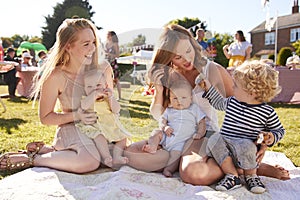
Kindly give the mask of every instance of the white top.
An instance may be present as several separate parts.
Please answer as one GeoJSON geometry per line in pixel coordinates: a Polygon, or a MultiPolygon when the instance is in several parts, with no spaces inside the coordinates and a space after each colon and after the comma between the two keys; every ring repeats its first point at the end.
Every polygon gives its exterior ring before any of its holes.
{"type": "Polygon", "coordinates": [[[188,108],[180,110],[172,108],[173,107],[167,107],[165,111],[162,116],[162,119],[166,119],[167,121],[168,126],[172,127],[174,130],[173,135],[170,137],[166,137],[166,144],[164,147],[166,150],[170,151],[174,145],[176,145],[179,143],[185,142],[189,139],[192,138],[193,135],[197,133],[198,127],[199,122],[206,116],[196,104],[190,104],[192,105],[188,108]]]}
{"type": "Polygon", "coordinates": [[[236,41],[236,42],[231,43],[228,49],[228,53],[232,56],[240,55],[241,56],[245,56],[246,54],[246,50],[247,48],[252,46],[252,44],[247,41],[240,42],[236,41]]]}

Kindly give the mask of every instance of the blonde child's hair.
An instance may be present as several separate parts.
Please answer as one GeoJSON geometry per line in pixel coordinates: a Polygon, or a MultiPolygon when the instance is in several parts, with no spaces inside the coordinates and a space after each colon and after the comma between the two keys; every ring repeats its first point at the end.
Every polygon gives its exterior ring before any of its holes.
{"type": "Polygon", "coordinates": [[[281,92],[281,88],[279,85],[278,76],[278,72],[269,65],[264,62],[256,60],[251,61],[246,61],[240,66],[235,69],[233,73],[233,79],[241,84],[242,88],[249,94],[255,94],[255,99],[260,102],[269,102],[277,95],[281,92]]]}

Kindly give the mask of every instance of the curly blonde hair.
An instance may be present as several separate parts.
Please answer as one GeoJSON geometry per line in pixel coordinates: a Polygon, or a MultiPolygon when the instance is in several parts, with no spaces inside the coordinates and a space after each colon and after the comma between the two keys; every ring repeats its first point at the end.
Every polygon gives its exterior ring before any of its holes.
{"type": "Polygon", "coordinates": [[[244,62],[241,66],[237,67],[233,73],[233,79],[241,84],[242,88],[249,94],[255,94],[255,99],[260,102],[269,102],[277,95],[281,92],[281,88],[279,85],[278,76],[278,72],[269,65],[263,62],[256,60],[248,61],[244,62]]]}

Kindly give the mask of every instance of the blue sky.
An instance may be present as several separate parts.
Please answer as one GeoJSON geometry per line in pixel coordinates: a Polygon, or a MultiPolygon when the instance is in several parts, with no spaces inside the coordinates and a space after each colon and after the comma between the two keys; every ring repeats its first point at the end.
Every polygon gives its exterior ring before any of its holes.
{"type": "MultiPolygon", "coordinates": [[[[213,32],[234,34],[238,30],[243,30],[248,40],[250,37],[248,32],[265,20],[267,8],[263,9],[261,5],[261,0],[190,0],[89,0],[90,5],[94,8],[92,10],[96,12],[92,19],[97,25],[105,28],[99,32],[101,39],[105,41],[105,35],[108,30],[114,30],[119,35],[125,32],[143,28],[158,29],[171,20],[185,17],[194,18],[198,18],[202,21],[206,21],[208,29],[213,32]]],[[[43,16],[53,15],[53,8],[57,2],[63,2],[63,0],[28,0],[24,1],[16,0],[7,0],[1,2],[1,9],[0,16],[1,20],[0,37],[10,37],[15,34],[34,36],[41,36],[41,27],[45,26],[45,20],[43,16]]],[[[270,0],[269,7],[270,16],[273,17],[277,11],[279,16],[292,14],[291,13],[294,0],[270,0]]]]}

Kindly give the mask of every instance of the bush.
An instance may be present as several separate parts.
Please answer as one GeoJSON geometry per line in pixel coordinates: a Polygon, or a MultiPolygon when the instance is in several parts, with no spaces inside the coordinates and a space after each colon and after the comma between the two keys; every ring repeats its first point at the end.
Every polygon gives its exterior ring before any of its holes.
{"type": "Polygon", "coordinates": [[[292,56],[292,50],[288,47],[285,47],[281,48],[278,54],[278,56],[276,64],[281,66],[285,66],[287,58],[291,56],[292,56]]]}

